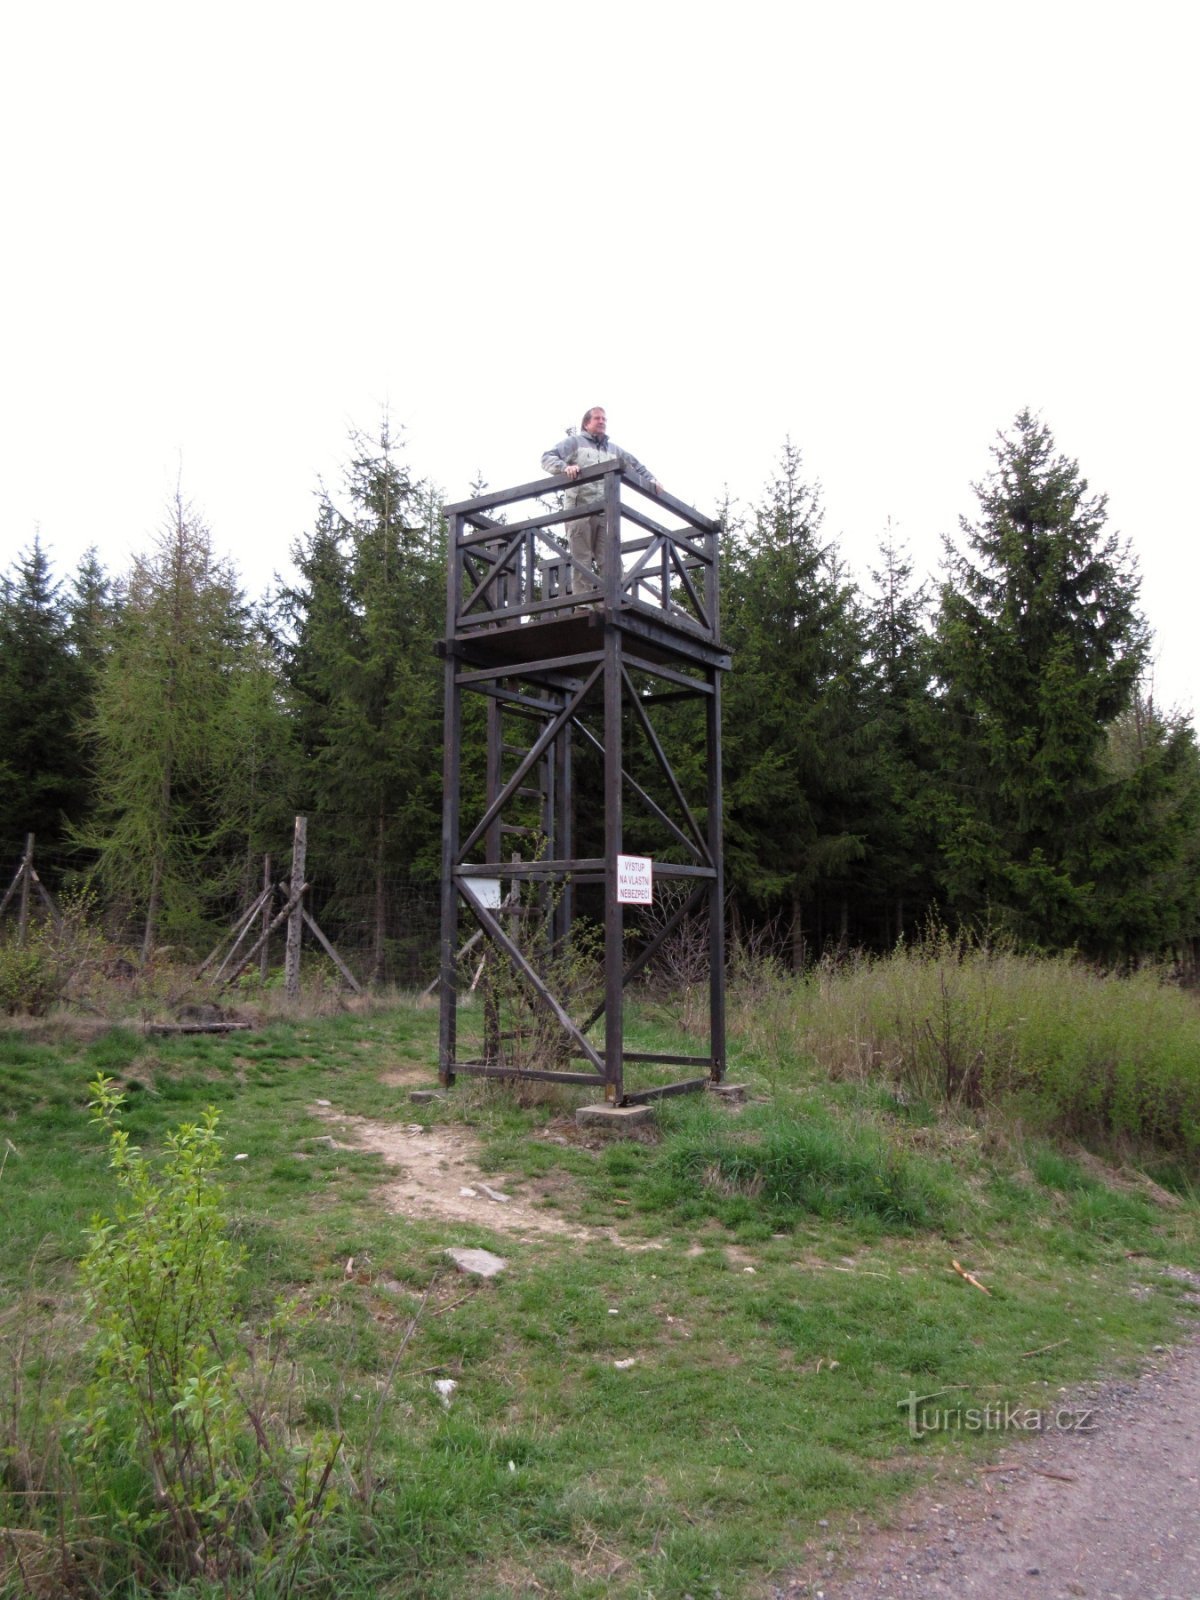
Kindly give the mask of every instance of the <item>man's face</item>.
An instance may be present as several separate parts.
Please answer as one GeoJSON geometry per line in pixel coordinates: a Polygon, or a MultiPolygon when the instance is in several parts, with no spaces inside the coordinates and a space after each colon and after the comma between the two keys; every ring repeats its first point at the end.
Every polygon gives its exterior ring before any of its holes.
{"type": "Polygon", "coordinates": [[[606,414],[603,408],[593,409],[586,426],[586,431],[596,437],[604,435],[606,431],[606,414]]]}

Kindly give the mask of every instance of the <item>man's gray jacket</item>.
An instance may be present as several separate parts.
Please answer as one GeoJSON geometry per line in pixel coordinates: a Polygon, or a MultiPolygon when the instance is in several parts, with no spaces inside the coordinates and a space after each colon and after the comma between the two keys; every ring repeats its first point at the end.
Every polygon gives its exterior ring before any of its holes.
{"type": "MultiPolygon", "coordinates": [[[[562,475],[571,464],[584,468],[617,458],[625,469],[646,488],[653,487],[655,476],[629,452],[617,445],[606,435],[595,436],[584,430],[567,436],[543,455],[541,465],[546,474],[562,475]]],[[[572,506],[596,503],[604,499],[604,480],[594,480],[581,484],[572,483],[565,492],[565,505],[572,506]]]]}

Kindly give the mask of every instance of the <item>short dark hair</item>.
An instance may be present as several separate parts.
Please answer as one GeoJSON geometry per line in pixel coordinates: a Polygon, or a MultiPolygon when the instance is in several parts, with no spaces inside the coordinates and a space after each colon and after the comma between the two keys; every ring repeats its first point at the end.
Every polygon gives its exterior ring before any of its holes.
{"type": "Polygon", "coordinates": [[[583,417],[581,426],[586,429],[589,422],[594,413],[606,409],[602,406],[591,406],[585,413],[583,417]]]}

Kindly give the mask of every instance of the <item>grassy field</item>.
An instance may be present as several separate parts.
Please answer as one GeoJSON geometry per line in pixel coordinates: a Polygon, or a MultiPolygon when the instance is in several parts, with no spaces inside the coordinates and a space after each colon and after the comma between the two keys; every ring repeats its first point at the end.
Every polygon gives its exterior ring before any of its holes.
{"type": "MultiPolygon", "coordinates": [[[[404,1002],[215,1038],[151,1038],[120,1028],[84,1037],[52,1022],[0,1034],[1,1526],[55,1531],[30,1485],[78,1405],[85,1331],[76,1281],[89,1219],[117,1202],[103,1134],[88,1121],[88,1082],[103,1072],[125,1091],[129,1138],[152,1155],[171,1130],[217,1107],[226,1158],[219,1172],[232,1234],[246,1252],[236,1312],[250,1341],[281,1294],[294,1297],[281,1403],[295,1438],[321,1428],[343,1439],[338,1498],[300,1568],[272,1589],[144,1573],[100,1588],[76,1592],[451,1597],[766,1597],[781,1574],[855,1518],[886,1517],[894,1499],[947,1461],[983,1461],[999,1435],[961,1424],[913,1436],[911,1395],[964,1414],[1008,1405],[1051,1413],[1072,1381],[1128,1369],[1151,1344],[1171,1341],[1197,1306],[1182,1269],[1196,1267],[1199,1212],[1187,1139],[1129,1145],[1130,1129],[1096,1120],[1106,1160],[1051,1135],[1058,1103],[1025,1072],[1005,1108],[997,1080],[981,1072],[979,1094],[946,1096],[944,982],[928,972],[930,1029],[915,1028],[895,996],[922,974],[900,973],[888,1003],[865,968],[796,985],[780,980],[735,994],[732,1078],[750,1090],[740,1106],[707,1095],[664,1102],[654,1131],[628,1142],[580,1136],[569,1093],[521,1094],[461,1081],[444,1100],[412,1104],[410,1089],[435,1086],[436,1010],[404,1002]],[[508,1269],[488,1283],[458,1274],[443,1252],[478,1245],[503,1255],[508,1269]],[[444,1155],[421,1163],[423,1193],[400,1195],[406,1156],[426,1142],[444,1155]],[[512,1197],[508,1203],[461,1195],[464,1173],[512,1197]],[[905,1065],[906,1028],[926,1055],[905,1065]]],[[[34,1568],[8,1535],[4,1593],[40,1592],[34,1568]]],[[[1078,1062],[1087,1009],[1070,989],[1063,1037],[1078,1062]]],[[[1164,992],[1165,1026],[1196,1028],[1194,1001],[1164,992]]],[[[1176,1048],[1175,1099],[1186,1104],[1200,1065],[1176,1048]]],[[[670,1014],[648,1008],[638,1026],[647,1041],[670,1035],[670,1014]]],[[[984,1026],[958,978],[961,1026],[984,1026]]],[[[1154,1004],[1137,999],[1143,1036],[1154,1004]]]]}

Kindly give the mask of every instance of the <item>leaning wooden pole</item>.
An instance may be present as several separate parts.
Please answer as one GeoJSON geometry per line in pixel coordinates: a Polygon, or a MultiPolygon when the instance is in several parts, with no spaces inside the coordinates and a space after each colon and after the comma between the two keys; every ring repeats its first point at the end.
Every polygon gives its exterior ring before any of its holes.
{"type": "Polygon", "coordinates": [[[354,993],[362,994],[362,988],[315,920],[300,901],[303,920],[342,975],[354,993]]]}
{"type": "MultiPolygon", "coordinates": [[[[233,943],[214,973],[214,980],[219,981],[225,969],[234,958],[242,942],[253,924],[263,902],[264,895],[260,894],[249,909],[243,913],[241,921],[235,924],[233,943]]],[[[227,931],[221,938],[218,944],[196,970],[196,978],[201,977],[217,958],[228,937],[227,931]]],[[[271,892],[269,888],[264,892],[268,899],[271,892]]]]}
{"type": "Polygon", "coordinates": [[[293,915],[296,908],[302,904],[303,896],[308,887],[308,883],[301,883],[296,892],[276,915],[266,930],[260,935],[259,939],[234,968],[220,981],[226,985],[233,983],[251,964],[258,955],[261,947],[279,927],[293,915]]]}

